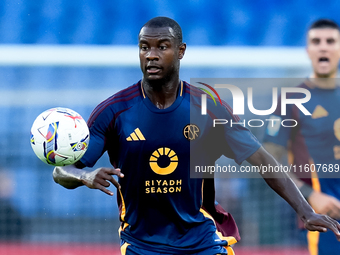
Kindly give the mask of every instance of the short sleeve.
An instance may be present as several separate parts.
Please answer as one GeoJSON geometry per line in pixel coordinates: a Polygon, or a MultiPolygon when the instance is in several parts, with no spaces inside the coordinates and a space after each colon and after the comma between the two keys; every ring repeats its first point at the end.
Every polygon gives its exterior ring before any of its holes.
{"type": "Polygon", "coordinates": [[[89,167],[93,167],[97,161],[103,154],[106,150],[106,139],[107,132],[110,126],[114,120],[114,112],[110,108],[106,108],[102,111],[100,107],[97,107],[92,113],[88,121],[88,123],[90,134],[90,140],[88,148],[86,152],[80,161],[84,164],[89,167]]]}
{"type": "Polygon", "coordinates": [[[218,107],[220,108],[217,113],[217,117],[223,119],[226,123],[222,125],[219,125],[219,135],[216,139],[219,148],[226,157],[233,158],[237,164],[240,164],[254,153],[261,147],[261,143],[257,139],[246,126],[246,121],[241,119],[237,116],[233,115],[230,107],[224,103],[224,107],[218,107]]]}

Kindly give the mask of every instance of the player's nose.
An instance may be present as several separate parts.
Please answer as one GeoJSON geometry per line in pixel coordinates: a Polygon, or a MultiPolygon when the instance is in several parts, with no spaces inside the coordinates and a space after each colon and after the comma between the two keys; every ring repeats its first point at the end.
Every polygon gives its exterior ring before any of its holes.
{"type": "Polygon", "coordinates": [[[158,51],[154,48],[149,48],[151,49],[147,52],[146,57],[148,61],[157,60],[159,59],[158,51]]]}
{"type": "Polygon", "coordinates": [[[329,44],[326,42],[328,41],[322,40],[319,45],[319,50],[322,51],[327,51],[329,47],[329,44]]]}

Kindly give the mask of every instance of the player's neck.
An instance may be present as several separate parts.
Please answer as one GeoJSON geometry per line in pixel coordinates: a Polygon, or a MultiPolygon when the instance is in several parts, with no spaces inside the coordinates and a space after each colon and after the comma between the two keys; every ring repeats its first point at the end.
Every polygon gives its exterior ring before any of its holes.
{"type": "Polygon", "coordinates": [[[179,85],[179,78],[178,76],[174,79],[172,79],[168,81],[157,81],[151,82],[147,80],[143,79],[142,84],[144,90],[146,94],[151,101],[157,108],[161,109],[165,109],[169,107],[173,104],[176,99],[179,85]]]}
{"type": "Polygon", "coordinates": [[[316,87],[322,89],[334,89],[336,86],[336,78],[337,74],[335,71],[335,73],[331,75],[328,77],[321,77],[316,74],[317,73],[312,73],[310,77],[310,80],[312,84],[308,84],[312,87],[316,87]]]}

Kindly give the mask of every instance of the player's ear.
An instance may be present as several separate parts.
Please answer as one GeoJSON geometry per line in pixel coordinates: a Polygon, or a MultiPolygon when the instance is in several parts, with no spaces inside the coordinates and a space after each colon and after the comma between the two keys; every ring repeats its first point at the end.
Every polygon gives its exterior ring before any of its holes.
{"type": "Polygon", "coordinates": [[[185,53],[186,47],[186,43],[183,43],[179,45],[179,53],[178,58],[181,59],[183,58],[185,53]]]}

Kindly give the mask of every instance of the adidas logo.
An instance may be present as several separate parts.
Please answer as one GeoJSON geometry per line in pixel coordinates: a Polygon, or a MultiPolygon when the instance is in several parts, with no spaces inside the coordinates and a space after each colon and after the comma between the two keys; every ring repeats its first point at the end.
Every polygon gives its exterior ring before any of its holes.
{"type": "Polygon", "coordinates": [[[126,138],[127,141],[137,141],[146,140],[142,133],[141,132],[139,128],[137,128],[134,130],[135,131],[131,133],[129,137],[126,138]]]}

